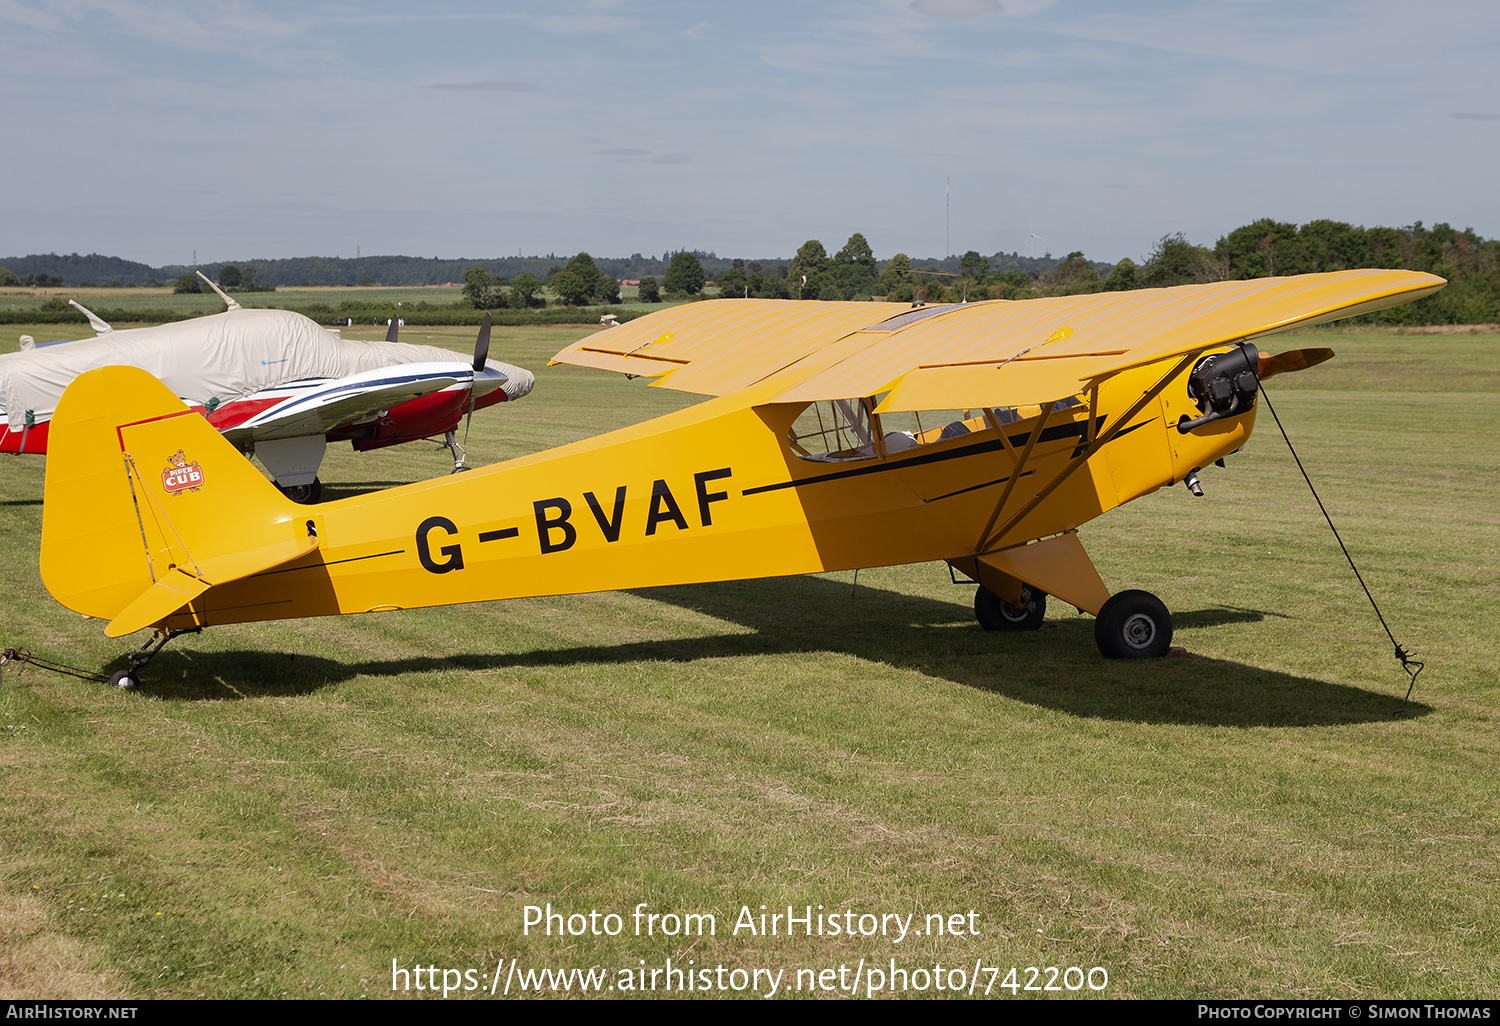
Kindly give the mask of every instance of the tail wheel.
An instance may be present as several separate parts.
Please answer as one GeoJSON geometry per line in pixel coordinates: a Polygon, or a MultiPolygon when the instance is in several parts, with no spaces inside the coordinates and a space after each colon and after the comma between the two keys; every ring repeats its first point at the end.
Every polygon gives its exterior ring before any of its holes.
{"type": "Polygon", "coordinates": [[[975,615],[980,625],[986,630],[1009,631],[1023,631],[1040,629],[1045,617],[1047,595],[1038,589],[1024,588],[1023,595],[1027,604],[1012,607],[996,594],[982,586],[977,589],[975,600],[975,615]]]}
{"type": "Polygon", "coordinates": [[[321,497],[321,479],[315,478],[310,484],[287,486],[277,485],[278,489],[292,501],[301,504],[317,504],[321,497]]]}
{"type": "Polygon", "coordinates": [[[1165,655],[1170,649],[1173,631],[1171,616],[1165,605],[1155,595],[1139,590],[1127,590],[1112,596],[1100,610],[1095,627],[1096,645],[1106,658],[1157,658],[1165,655]]]}

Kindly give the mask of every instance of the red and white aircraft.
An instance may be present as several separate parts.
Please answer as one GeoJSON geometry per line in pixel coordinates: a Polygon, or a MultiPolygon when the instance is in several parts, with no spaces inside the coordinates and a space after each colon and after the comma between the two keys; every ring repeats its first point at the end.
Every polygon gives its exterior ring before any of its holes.
{"type": "Polygon", "coordinates": [[[245,310],[226,295],[227,312],[157,327],[116,331],[86,310],[98,338],[28,348],[0,357],[0,453],[46,453],[49,422],[57,399],[75,376],[98,366],[137,366],[155,375],[247,455],[258,457],[282,491],[298,502],[317,503],[322,492],[318,472],[328,442],[348,440],[359,452],[439,435],[453,454],[455,471],[463,469],[464,456],[455,429],[472,411],[527,395],[535,380],[529,371],[487,359],[491,319],[485,314],[472,361],[465,362],[446,349],[397,342],[398,324],[393,321],[384,342],[347,341],[300,314],[277,310],[245,310]]]}

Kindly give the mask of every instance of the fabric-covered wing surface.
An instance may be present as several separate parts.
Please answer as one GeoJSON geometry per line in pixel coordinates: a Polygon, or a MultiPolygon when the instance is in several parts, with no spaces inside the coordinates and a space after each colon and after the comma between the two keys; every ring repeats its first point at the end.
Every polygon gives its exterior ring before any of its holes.
{"type": "Polygon", "coordinates": [[[652,384],[704,395],[721,395],[741,389],[876,321],[904,313],[903,307],[865,302],[835,302],[748,299],[698,302],[668,309],[592,335],[560,351],[551,361],[646,376],[666,375],[652,384]]]}
{"type": "Polygon", "coordinates": [[[668,310],[592,336],[560,352],[553,361],[661,377],[655,384],[713,396],[744,387],[796,365],[783,388],[764,402],[800,402],[875,395],[893,389],[881,409],[926,409],[1043,402],[1079,393],[1091,379],[1151,361],[1392,306],[1430,295],[1447,283],[1434,275],[1407,271],[1359,270],[1321,274],[1042,299],[891,310],[881,304],[746,300],[700,302],[668,310]]]}

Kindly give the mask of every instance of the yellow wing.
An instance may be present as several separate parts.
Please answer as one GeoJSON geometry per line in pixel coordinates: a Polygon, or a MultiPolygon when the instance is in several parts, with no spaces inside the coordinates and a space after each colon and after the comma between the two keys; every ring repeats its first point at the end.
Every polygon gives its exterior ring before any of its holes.
{"type": "MultiPolygon", "coordinates": [[[[562,350],[550,361],[615,371],[634,376],[663,376],[652,384],[705,395],[721,395],[744,388],[879,320],[900,314],[904,308],[866,302],[834,302],[745,299],[698,302],[674,307],[595,334],[562,350]]],[[[932,307],[933,312],[954,308],[932,307]]]]}
{"type": "Polygon", "coordinates": [[[716,396],[780,375],[777,388],[758,402],[803,402],[887,393],[880,411],[962,408],[1040,403],[1080,393],[1088,383],[1145,363],[1398,305],[1436,293],[1447,281],[1426,273],[1396,270],[1356,270],[1321,274],[1042,299],[894,309],[880,304],[747,300],[709,301],[673,308],[594,335],[561,351],[553,361],[658,377],[655,385],[716,396]]]}

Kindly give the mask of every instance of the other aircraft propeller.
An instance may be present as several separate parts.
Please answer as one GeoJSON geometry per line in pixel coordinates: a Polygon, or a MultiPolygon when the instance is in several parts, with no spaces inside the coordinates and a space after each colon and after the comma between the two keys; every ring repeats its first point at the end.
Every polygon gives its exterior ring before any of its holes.
{"type": "MultiPolygon", "coordinates": [[[[466,414],[464,443],[466,444],[475,404],[474,383],[485,368],[489,349],[492,320],[490,312],[486,310],[476,341],[472,366],[474,376],[471,380],[469,406],[466,414]]],[[[464,447],[456,444],[450,432],[448,443],[450,448],[454,448],[456,455],[454,473],[467,469],[463,464],[464,458],[464,447]]]]}

